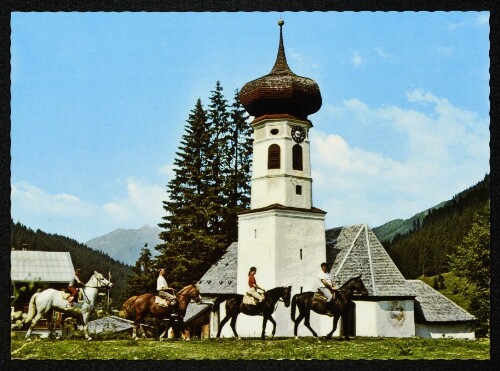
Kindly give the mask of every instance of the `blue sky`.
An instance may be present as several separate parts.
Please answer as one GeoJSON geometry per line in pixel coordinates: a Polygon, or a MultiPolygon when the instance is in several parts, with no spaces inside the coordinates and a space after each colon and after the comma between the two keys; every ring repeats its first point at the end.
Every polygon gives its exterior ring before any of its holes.
{"type": "Polygon", "coordinates": [[[14,220],[33,228],[64,235],[83,242],[118,228],[135,228],[158,224],[164,214],[161,201],[167,198],[166,185],[173,175],[172,166],[188,114],[200,97],[205,107],[218,79],[228,100],[232,101],[236,88],[271,71],[276,55],[279,35],[278,18],[285,19],[284,40],[288,64],[295,73],[316,80],[323,96],[322,110],[309,117],[315,127],[310,131],[314,206],[327,211],[326,228],[365,222],[373,228],[395,218],[407,218],[450,197],[481,180],[489,170],[489,12],[354,12],[144,13],[12,13],[12,47],[11,213],[14,220]]]}

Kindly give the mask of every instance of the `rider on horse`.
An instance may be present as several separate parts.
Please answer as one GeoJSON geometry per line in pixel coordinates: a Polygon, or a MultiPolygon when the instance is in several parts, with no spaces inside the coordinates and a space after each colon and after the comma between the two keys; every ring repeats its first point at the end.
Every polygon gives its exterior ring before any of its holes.
{"type": "Polygon", "coordinates": [[[165,272],[165,268],[161,268],[159,271],[159,275],[157,279],[157,288],[159,296],[168,300],[171,304],[173,306],[177,303],[176,296],[169,292],[167,291],[172,291],[173,293],[173,289],[169,288],[166,280],[164,276],[165,272]]]}
{"type": "Polygon", "coordinates": [[[85,286],[85,284],[81,282],[80,277],[82,273],[82,269],[78,268],[77,268],[73,277],[71,281],[68,286],[68,289],[71,295],[68,301],[71,305],[74,302],[78,302],[78,294],[81,288],[85,286]]]}
{"type": "Polygon", "coordinates": [[[259,292],[256,290],[258,289],[264,292],[265,292],[265,290],[257,285],[256,281],[255,276],[257,270],[255,267],[251,267],[248,275],[249,277],[248,282],[249,286],[249,290],[246,292],[250,295],[255,298],[257,303],[261,302],[263,299],[263,295],[259,292]]]}
{"type": "Polygon", "coordinates": [[[318,289],[327,299],[327,310],[326,315],[333,316],[329,307],[330,307],[333,300],[334,289],[336,289],[327,271],[328,266],[327,263],[321,263],[321,271],[318,276],[319,279],[322,285],[318,289]]]}

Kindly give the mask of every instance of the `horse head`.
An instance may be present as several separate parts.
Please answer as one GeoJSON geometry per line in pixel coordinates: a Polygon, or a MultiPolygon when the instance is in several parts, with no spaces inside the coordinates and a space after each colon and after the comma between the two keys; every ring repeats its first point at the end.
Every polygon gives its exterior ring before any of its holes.
{"type": "Polygon", "coordinates": [[[361,274],[358,276],[350,279],[350,283],[349,288],[353,290],[353,292],[355,292],[359,293],[363,296],[364,296],[368,295],[368,291],[365,286],[361,278],[361,274]]]}
{"type": "Polygon", "coordinates": [[[194,300],[197,304],[200,304],[202,300],[200,293],[199,287],[197,284],[193,283],[191,286],[191,289],[189,293],[189,297],[194,300]]]}
{"type": "Polygon", "coordinates": [[[290,306],[291,294],[291,286],[287,286],[289,287],[283,287],[283,290],[282,297],[285,307],[289,307],[290,306]]]}
{"type": "Polygon", "coordinates": [[[111,289],[113,286],[113,284],[108,280],[100,273],[96,271],[95,270],[91,278],[87,284],[93,279],[95,279],[96,283],[95,284],[97,288],[107,288],[111,289]]]}

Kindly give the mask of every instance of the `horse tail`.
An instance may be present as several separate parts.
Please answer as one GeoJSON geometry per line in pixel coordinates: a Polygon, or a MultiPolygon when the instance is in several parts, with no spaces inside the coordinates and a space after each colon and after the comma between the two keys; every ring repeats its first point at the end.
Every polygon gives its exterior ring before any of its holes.
{"type": "Polygon", "coordinates": [[[212,312],[216,312],[218,309],[221,303],[228,299],[226,298],[228,297],[224,297],[218,296],[220,297],[217,297],[212,306],[212,312]]]}
{"type": "Polygon", "coordinates": [[[138,296],[133,296],[128,299],[125,302],[122,306],[119,312],[119,316],[126,319],[133,319],[133,318],[135,314],[135,309],[134,305],[136,300],[138,296]]]}
{"type": "Polygon", "coordinates": [[[296,306],[297,296],[300,294],[295,294],[292,299],[291,306],[291,318],[295,323],[295,318],[296,306]]]}
{"type": "Polygon", "coordinates": [[[28,312],[25,319],[22,321],[27,324],[28,323],[33,319],[36,313],[36,305],[35,300],[38,296],[39,294],[37,291],[31,298],[28,307],[28,312]]]}

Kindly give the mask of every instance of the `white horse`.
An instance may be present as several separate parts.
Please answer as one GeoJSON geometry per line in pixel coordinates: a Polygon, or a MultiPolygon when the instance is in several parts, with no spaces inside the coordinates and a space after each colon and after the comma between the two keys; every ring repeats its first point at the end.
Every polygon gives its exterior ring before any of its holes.
{"type": "Polygon", "coordinates": [[[37,322],[46,314],[50,336],[54,336],[53,321],[53,317],[54,311],[62,312],[76,318],[82,318],[84,325],[83,329],[86,340],[92,340],[88,333],[87,325],[89,320],[89,317],[94,308],[95,301],[97,297],[99,288],[110,288],[114,285],[109,281],[100,273],[94,271],[93,275],[85,285],[83,289],[83,302],[80,308],[71,305],[66,298],[65,293],[60,290],[50,289],[50,288],[35,294],[31,297],[27,316],[24,320],[24,323],[31,323],[25,337],[29,341],[33,329],[37,322]]]}

